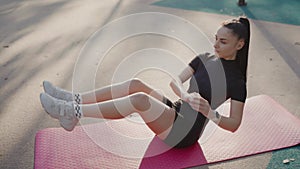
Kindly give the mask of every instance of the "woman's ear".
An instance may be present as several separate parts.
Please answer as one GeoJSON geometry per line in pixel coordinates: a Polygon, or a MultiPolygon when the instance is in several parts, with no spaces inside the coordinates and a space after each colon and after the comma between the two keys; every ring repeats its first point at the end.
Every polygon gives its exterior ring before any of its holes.
{"type": "Polygon", "coordinates": [[[245,44],[245,40],[244,39],[240,39],[237,44],[237,50],[238,50],[242,49],[245,44]]]}

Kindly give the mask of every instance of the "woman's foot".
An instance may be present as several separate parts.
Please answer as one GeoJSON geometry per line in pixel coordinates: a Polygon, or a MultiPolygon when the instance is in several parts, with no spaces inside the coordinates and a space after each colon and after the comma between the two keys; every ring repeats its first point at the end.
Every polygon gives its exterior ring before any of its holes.
{"type": "Polygon", "coordinates": [[[74,101],[78,104],[81,104],[82,100],[80,95],[78,94],[74,94],[74,95],[70,92],[62,89],[53,85],[48,81],[44,81],[43,83],[44,91],[51,96],[58,99],[68,101],[74,101]]]}
{"type": "Polygon", "coordinates": [[[82,113],[79,105],[75,104],[72,102],[68,102],[63,100],[59,100],[53,97],[46,93],[41,93],[40,96],[40,100],[42,105],[45,110],[50,116],[59,120],[61,125],[64,129],[68,131],[72,131],[77,124],[79,120],[81,117],[82,113]]]}

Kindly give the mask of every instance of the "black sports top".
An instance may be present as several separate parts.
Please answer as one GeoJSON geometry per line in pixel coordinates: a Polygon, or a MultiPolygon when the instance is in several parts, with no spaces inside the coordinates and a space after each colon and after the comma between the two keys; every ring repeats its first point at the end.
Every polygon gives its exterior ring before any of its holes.
{"type": "Polygon", "coordinates": [[[189,64],[194,71],[193,77],[190,81],[188,92],[197,92],[210,103],[212,109],[216,109],[218,107],[229,98],[236,101],[245,102],[247,93],[245,77],[242,74],[239,68],[239,66],[235,60],[226,60],[215,56],[211,56],[207,53],[205,54],[201,54],[195,57],[189,64]]]}

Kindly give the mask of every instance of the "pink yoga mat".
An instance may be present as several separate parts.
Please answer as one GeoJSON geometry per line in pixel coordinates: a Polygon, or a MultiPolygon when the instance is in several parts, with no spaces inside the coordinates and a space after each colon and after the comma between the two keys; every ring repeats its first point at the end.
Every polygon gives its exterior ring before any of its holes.
{"type": "MultiPolygon", "coordinates": [[[[129,119],[125,119],[75,127],[75,131],[67,132],[60,128],[52,128],[41,130],[36,134],[35,151],[35,169],[46,168],[184,168],[197,166],[251,155],[297,145],[300,143],[300,120],[294,116],[268,96],[262,95],[247,99],[242,123],[239,129],[234,134],[217,127],[210,123],[199,143],[185,149],[171,149],[157,138],[143,123],[129,119]]],[[[228,112],[229,106],[226,104],[220,108],[220,112],[228,112]]]]}

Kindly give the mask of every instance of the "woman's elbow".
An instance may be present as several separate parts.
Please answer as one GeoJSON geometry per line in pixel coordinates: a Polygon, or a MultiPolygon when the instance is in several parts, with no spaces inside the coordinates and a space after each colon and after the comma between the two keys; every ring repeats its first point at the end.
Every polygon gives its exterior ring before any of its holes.
{"type": "Polygon", "coordinates": [[[233,124],[231,128],[229,130],[230,132],[235,133],[239,128],[241,123],[239,122],[240,123],[233,124]]]}
{"type": "Polygon", "coordinates": [[[240,127],[234,127],[230,129],[230,132],[235,133],[238,129],[240,127]]]}
{"type": "Polygon", "coordinates": [[[169,84],[169,85],[171,88],[174,84],[174,80],[172,80],[169,84]]]}

